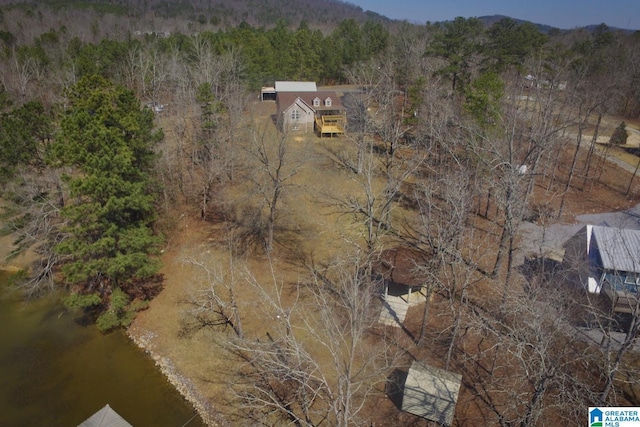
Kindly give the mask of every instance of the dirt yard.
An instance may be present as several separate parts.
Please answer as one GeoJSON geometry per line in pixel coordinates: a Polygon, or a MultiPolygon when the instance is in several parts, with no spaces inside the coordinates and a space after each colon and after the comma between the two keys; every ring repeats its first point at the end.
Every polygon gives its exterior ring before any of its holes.
{"type": "MultiPolygon", "coordinates": [[[[150,303],[150,308],[139,315],[129,332],[133,339],[146,348],[172,381],[203,414],[208,414],[207,421],[212,425],[233,424],[227,374],[233,369],[225,352],[216,344],[214,336],[207,329],[186,336],[183,329],[189,296],[198,290],[201,270],[184,261],[190,259],[216,260],[220,265],[228,262],[227,252],[220,237],[226,231],[220,225],[201,221],[198,212],[185,209],[175,213],[163,255],[165,283],[164,290],[150,303]]],[[[291,224],[299,227],[306,238],[289,243],[300,246],[300,253],[309,254],[320,260],[360,239],[360,229],[353,225],[352,216],[340,214],[331,201],[331,195],[345,194],[357,190],[357,184],[349,178],[349,173],[329,159],[329,153],[343,153],[349,150],[349,142],[344,138],[320,140],[313,135],[304,135],[293,140],[295,151],[302,153],[305,163],[295,178],[296,186],[290,189],[286,195],[284,205],[291,224]]],[[[602,183],[595,183],[575,176],[574,185],[568,196],[561,220],[564,224],[575,224],[576,215],[625,210],[640,202],[640,179],[636,179],[629,195],[624,194],[630,178],[629,168],[635,167],[636,158],[616,153],[617,157],[631,164],[626,169],[608,162],[602,174],[602,183]]],[[[256,315],[247,317],[244,326],[246,330],[261,334],[275,326],[277,319],[265,317],[256,294],[247,287],[238,296],[245,311],[256,315]]],[[[295,261],[276,249],[272,260],[280,276],[275,280],[294,287],[301,276],[295,261]]],[[[391,401],[382,393],[371,400],[371,407],[380,413],[381,418],[404,424],[415,422],[409,415],[399,413],[391,401]]],[[[271,284],[274,280],[264,256],[256,256],[246,263],[258,282],[271,284]]],[[[559,188],[553,184],[541,183],[534,192],[535,204],[557,206],[559,188]]],[[[268,123],[274,107],[272,102],[257,105],[257,113],[268,123]]],[[[627,121],[628,128],[632,128],[629,145],[640,146],[640,133],[636,130],[640,123],[627,121]]],[[[620,120],[613,118],[607,121],[599,139],[606,139],[620,120]]],[[[419,310],[409,311],[408,328],[417,328],[419,310]]],[[[569,164],[573,146],[567,144],[561,164],[569,164]]]]}

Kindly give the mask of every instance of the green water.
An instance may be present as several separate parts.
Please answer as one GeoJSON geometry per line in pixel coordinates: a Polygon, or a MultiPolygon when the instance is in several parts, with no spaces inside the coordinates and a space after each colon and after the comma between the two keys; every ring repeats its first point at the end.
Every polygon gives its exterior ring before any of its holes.
{"type": "Polygon", "coordinates": [[[26,303],[7,292],[6,277],[0,273],[0,427],[23,426],[76,426],[107,404],[134,426],[181,426],[186,425],[190,427],[203,425],[198,417],[188,422],[195,414],[193,408],[177,393],[156,368],[151,358],[130,342],[122,331],[103,335],[93,325],[81,326],[77,314],[69,313],[54,296],[26,303]]]}

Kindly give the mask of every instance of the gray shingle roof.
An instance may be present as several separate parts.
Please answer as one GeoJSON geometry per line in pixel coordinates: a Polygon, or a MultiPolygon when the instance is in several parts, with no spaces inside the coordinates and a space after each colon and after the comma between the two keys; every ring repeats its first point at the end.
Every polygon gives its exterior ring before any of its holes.
{"type": "Polygon", "coordinates": [[[451,425],[454,416],[456,403],[458,398],[462,376],[435,367],[424,365],[414,361],[409,370],[405,384],[402,405],[402,410],[421,417],[446,425],[451,425]]]}
{"type": "Polygon", "coordinates": [[[320,92],[309,93],[301,92],[278,92],[277,94],[276,103],[278,111],[281,112],[285,110],[295,102],[299,98],[313,110],[316,111],[326,110],[333,111],[341,111],[345,109],[340,98],[336,92],[328,91],[324,91],[320,92]],[[328,98],[331,98],[331,106],[326,106],[322,103],[328,98]],[[320,106],[314,106],[313,101],[316,97],[320,99],[320,106]]]}

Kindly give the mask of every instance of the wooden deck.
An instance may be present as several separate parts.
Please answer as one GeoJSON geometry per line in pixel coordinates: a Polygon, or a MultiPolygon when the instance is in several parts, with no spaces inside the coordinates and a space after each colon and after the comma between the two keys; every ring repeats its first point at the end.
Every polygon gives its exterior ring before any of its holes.
{"type": "Polygon", "coordinates": [[[421,291],[419,292],[414,292],[409,295],[407,294],[399,296],[388,295],[385,297],[381,295],[383,306],[378,321],[380,323],[384,325],[399,327],[404,323],[408,309],[413,306],[421,304],[425,302],[425,297],[421,291]]]}
{"type": "Polygon", "coordinates": [[[337,135],[345,133],[346,117],[342,115],[325,115],[320,117],[316,117],[315,120],[316,129],[320,136],[327,135],[327,134],[331,136],[335,134],[337,135]]]}

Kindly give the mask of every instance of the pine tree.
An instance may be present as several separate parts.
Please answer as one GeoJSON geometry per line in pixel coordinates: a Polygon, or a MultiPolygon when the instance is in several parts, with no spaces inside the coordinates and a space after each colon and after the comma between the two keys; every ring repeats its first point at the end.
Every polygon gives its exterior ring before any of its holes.
{"type": "Polygon", "coordinates": [[[161,238],[154,233],[152,225],[156,217],[150,172],[155,158],[153,147],[162,137],[162,132],[153,130],[153,115],[149,109],[142,109],[133,93],[98,76],[84,78],[67,92],[68,107],[62,120],[60,133],[52,148],[52,158],[58,165],[70,168],[64,178],[69,186],[70,201],[61,213],[68,221],[67,236],[55,249],[68,258],[62,269],[66,282],[72,286],[75,294],[93,297],[76,299],[75,304],[95,305],[98,296],[103,313],[98,319],[98,325],[105,329],[125,324],[132,319],[128,305],[136,297],[144,299],[145,295],[143,283],[156,275],[160,265],[155,257],[161,238]]]}
{"type": "Polygon", "coordinates": [[[610,144],[618,145],[622,145],[626,144],[628,137],[628,132],[626,129],[626,122],[621,122],[616,128],[612,134],[609,140],[610,144]]]}

